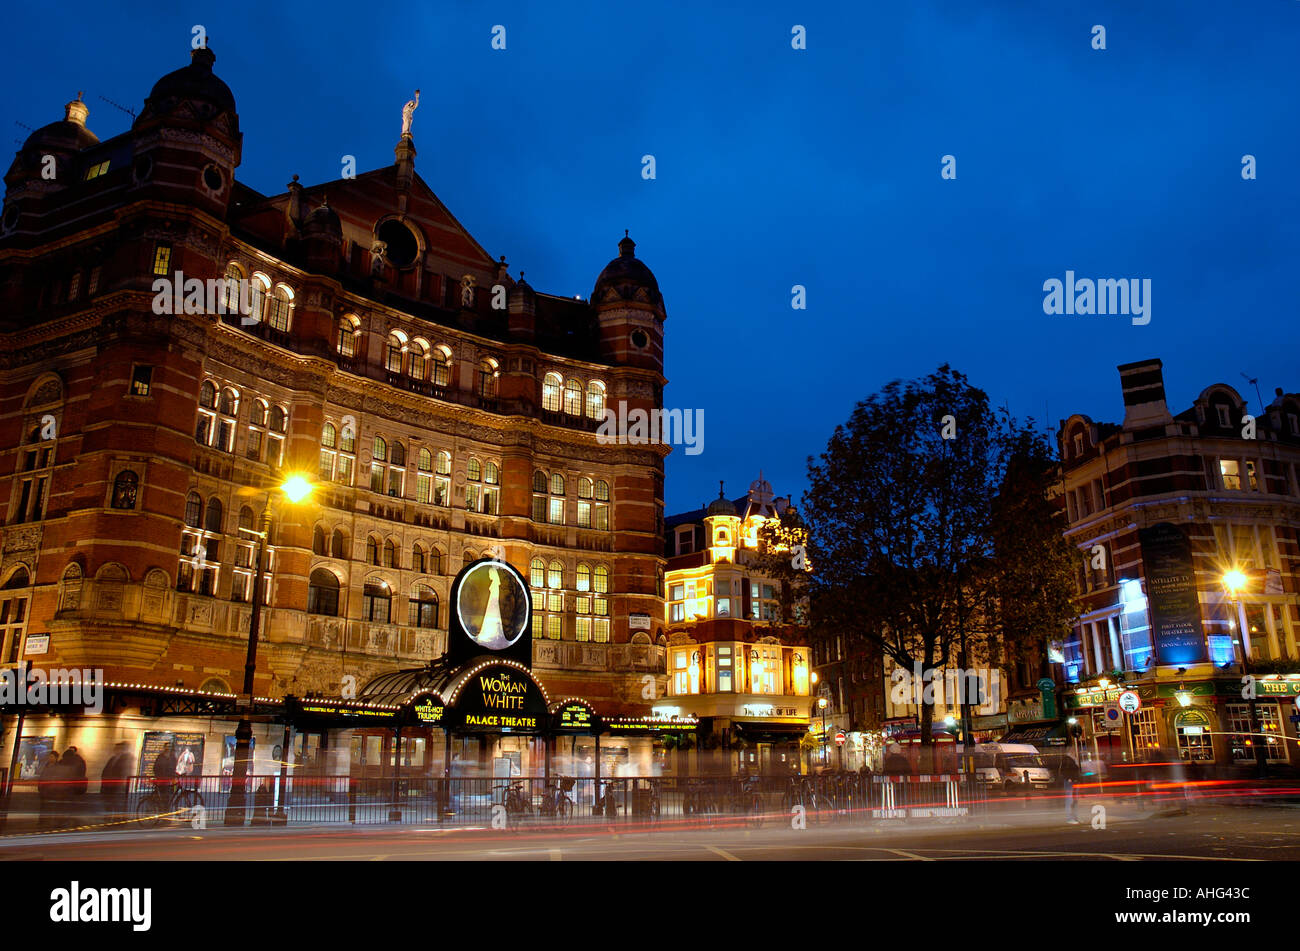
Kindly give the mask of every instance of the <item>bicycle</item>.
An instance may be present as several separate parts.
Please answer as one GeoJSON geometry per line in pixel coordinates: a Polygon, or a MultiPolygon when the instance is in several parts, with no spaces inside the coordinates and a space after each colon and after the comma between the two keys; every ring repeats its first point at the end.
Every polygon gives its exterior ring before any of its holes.
{"type": "Polygon", "coordinates": [[[528,797],[523,793],[523,781],[514,781],[506,784],[498,784],[493,788],[506,790],[502,796],[502,800],[508,819],[514,819],[531,815],[532,807],[528,797]]]}
{"type": "Polygon", "coordinates": [[[746,825],[753,828],[760,827],[764,821],[761,796],[757,778],[752,777],[741,780],[736,793],[733,798],[733,811],[744,815],[746,825]]]}
{"type": "Polygon", "coordinates": [[[185,787],[178,783],[172,783],[163,787],[158,784],[136,804],[135,814],[137,821],[143,826],[155,828],[161,827],[169,819],[181,822],[187,821],[194,808],[204,806],[202,797],[196,790],[185,787]]]}
{"type": "Polygon", "coordinates": [[[557,785],[549,784],[541,806],[541,814],[551,818],[558,818],[566,821],[572,816],[574,803],[568,793],[574,788],[575,779],[567,777],[562,777],[557,785]]]}
{"type": "Polygon", "coordinates": [[[617,794],[614,790],[606,791],[607,787],[614,785],[614,781],[609,779],[602,779],[600,793],[595,805],[593,815],[599,816],[603,813],[610,819],[616,818],[618,814],[617,794]]]}

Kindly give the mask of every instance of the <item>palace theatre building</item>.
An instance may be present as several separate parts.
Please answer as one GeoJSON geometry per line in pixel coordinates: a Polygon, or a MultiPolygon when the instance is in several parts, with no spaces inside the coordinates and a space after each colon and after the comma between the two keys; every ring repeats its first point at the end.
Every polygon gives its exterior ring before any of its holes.
{"type": "MultiPolygon", "coordinates": [[[[167,733],[184,739],[209,774],[227,761],[255,607],[258,544],[266,542],[255,679],[254,773],[270,772],[285,723],[295,728],[291,759],[339,774],[373,771],[394,760],[393,731],[356,712],[414,700],[406,688],[429,691],[418,707],[454,715],[475,769],[537,771],[536,725],[470,720],[466,694],[524,721],[538,703],[580,698],[611,734],[601,745],[603,774],[651,771],[661,746],[645,718],[665,689],[662,520],[664,447],[601,444],[594,435],[608,405],[651,410],[662,406],[664,304],[655,279],[625,236],[586,300],[538,292],[477,243],[415,171],[416,139],[405,122],[390,165],[336,181],[264,194],[236,179],[243,141],[233,92],[214,72],[215,53],[203,48],[155,84],[130,128],[101,142],[80,99],[27,139],[8,170],[0,229],[0,545],[0,664],[101,671],[108,688],[102,714],[28,709],[15,746],[15,716],[4,710],[3,766],[31,769],[40,750],[78,745],[95,778],[117,743],[126,742],[144,773],[167,733]],[[475,564],[492,565],[477,611],[491,592],[528,616],[510,657],[482,679],[459,679],[447,662],[449,630],[468,628],[453,616],[453,579],[475,564]],[[522,578],[527,605],[500,584],[522,578]]],[[[403,735],[402,765],[433,768],[448,753],[443,724],[403,735]]],[[[573,736],[567,753],[580,761],[595,753],[595,736],[573,736]]]]}

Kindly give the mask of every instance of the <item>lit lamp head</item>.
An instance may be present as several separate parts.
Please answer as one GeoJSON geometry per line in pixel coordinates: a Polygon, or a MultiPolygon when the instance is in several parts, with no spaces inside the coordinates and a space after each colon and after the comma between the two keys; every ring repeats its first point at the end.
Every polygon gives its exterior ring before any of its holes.
{"type": "Polygon", "coordinates": [[[818,705],[819,709],[825,709],[828,704],[828,700],[824,697],[818,699],[818,705]]]}
{"type": "Polygon", "coordinates": [[[1180,706],[1185,707],[1190,706],[1192,702],[1192,696],[1190,692],[1186,690],[1180,690],[1176,692],[1175,696],[1180,706]]]}
{"type": "Polygon", "coordinates": [[[1102,678],[1098,681],[1100,689],[1108,689],[1110,685],[1110,680],[1107,678],[1102,678]]]}
{"type": "Polygon", "coordinates": [[[309,497],[314,487],[310,480],[301,474],[293,474],[287,478],[280,487],[290,502],[297,504],[309,497]]]}
{"type": "Polygon", "coordinates": [[[817,684],[819,680],[819,676],[817,672],[813,671],[810,676],[812,684],[817,684]]]}
{"type": "Polygon", "coordinates": [[[956,719],[950,715],[945,718],[944,723],[946,727],[951,728],[956,725],[956,719]]]}
{"type": "Polygon", "coordinates": [[[1224,572],[1222,579],[1224,586],[1230,593],[1235,594],[1246,586],[1246,576],[1242,571],[1236,568],[1232,568],[1224,572]]]}

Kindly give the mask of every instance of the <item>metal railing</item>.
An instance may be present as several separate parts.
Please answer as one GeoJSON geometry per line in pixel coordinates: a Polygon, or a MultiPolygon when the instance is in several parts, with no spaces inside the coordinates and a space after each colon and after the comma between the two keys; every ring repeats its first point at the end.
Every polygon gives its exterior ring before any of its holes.
{"type": "MultiPolygon", "coordinates": [[[[684,777],[620,777],[595,779],[588,777],[535,777],[333,776],[300,772],[282,781],[278,773],[248,776],[245,821],[252,825],[350,825],[398,822],[472,827],[541,828],[614,823],[664,828],[774,825],[793,821],[863,823],[884,819],[962,817],[982,810],[987,799],[982,786],[959,775],[894,777],[833,774],[820,776],[684,777]]],[[[97,793],[74,795],[65,783],[24,783],[15,797],[14,810],[41,829],[149,828],[223,824],[231,783],[230,776],[192,776],[164,785],[149,777],[132,777],[97,793]]]]}

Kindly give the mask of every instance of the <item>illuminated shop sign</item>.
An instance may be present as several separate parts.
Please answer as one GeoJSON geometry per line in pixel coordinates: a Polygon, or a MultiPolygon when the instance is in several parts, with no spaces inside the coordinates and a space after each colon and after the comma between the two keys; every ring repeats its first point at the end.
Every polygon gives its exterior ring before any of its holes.
{"type": "Polygon", "coordinates": [[[378,717],[391,718],[397,716],[397,709],[379,708],[357,705],[315,703],[311,701],[302,701],[297,708],[300,712],[335,716],[352,717],[378,717]]]}
{"type": "Polygon", "coordinates": [[[485,654],[508,657],[530,668],[532,659],[530,620],[531,598],[528,586],[521,574],[506,562],[489,557],[477,560],[459,572],[452,584],[450,628],[448,643],[448,658],[452,664],[463,664],[485,654]]]}
{"type": "Polygon", "coordinates": [[[656,719],[648,718],[643,719],[606,721],[606,728],[611,734],[626,733],[644,733],[667,732],[696,731],[697,723],[689,721],[656,719]]]}
{"type": "Polygon", "coordinates": [[[572,701],[564,704],[555,712],[553,719],[553,728],[558,732],[566,732],[585,733],[590,732],[595,728],[598,721],[597,716],[593,708],[584,702],[578,701],[572,701]]]}
{"type": "Polygon", "coordinates": [[[1164,522],[1138,531],[1143,560],[1150,620],[1156,654],[1161,664],[1190,666],[1208,660],[1190,541],[1182,528],[1171,523],[1164,522]]]}

